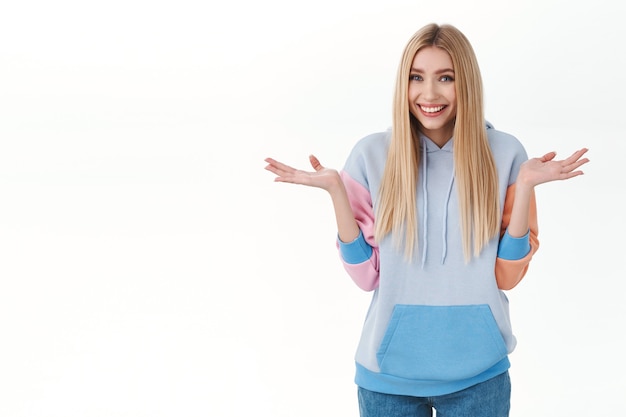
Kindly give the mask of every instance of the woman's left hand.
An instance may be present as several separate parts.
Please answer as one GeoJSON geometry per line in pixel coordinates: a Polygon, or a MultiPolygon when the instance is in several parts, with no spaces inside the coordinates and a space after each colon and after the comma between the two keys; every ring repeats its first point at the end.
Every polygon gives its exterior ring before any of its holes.
{"type": "Polygon", "coordinates": [[[587,147],[575,152],[568,158],[561,160],[554,160],[556,153],[550,152],[538,158],[532,158],[522,164],[520,170],[517,181],[531,187],[544,183],[557,180],[566,180],[583,174],[582,170],[577,169],[588,162],[589,158],[581,158],[588,151],[587,147]]]}

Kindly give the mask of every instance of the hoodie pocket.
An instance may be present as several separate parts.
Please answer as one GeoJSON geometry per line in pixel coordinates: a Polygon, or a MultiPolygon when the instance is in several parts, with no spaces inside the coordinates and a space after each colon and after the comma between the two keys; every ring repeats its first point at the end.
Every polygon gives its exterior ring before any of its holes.
{"type": "Polygon", "coordinates": [[[379,366],[382,373],[410,379],[429,380],[459,380],[473,377],[488,369],[506,357],[507,353],[505,344],[489,306],[485,305],[444,306],[396,305],[377,355],[379,366]]]}

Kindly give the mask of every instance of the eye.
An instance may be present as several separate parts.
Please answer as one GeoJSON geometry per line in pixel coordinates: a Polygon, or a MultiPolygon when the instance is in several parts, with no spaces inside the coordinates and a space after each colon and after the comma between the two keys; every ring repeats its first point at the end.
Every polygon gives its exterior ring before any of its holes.
{"type": "Polygon", "coordinates": [[[452,76],[448,75],[443,75],[440,79],[440,81],[446,82],[450,82],[454,81],[454,78],[452,76]]]}
{"type": "Polygon", "coordinates": [[[421,75],[419,75],[413,74],[409,76],[409,81],[422,81],[423,79],[421,75]]]}

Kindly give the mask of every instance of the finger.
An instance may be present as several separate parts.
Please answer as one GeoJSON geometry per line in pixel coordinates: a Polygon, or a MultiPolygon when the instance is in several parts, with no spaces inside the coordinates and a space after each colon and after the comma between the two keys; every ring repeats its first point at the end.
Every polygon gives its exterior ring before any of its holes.
{"type": "Polygon", "coordinates": [[[546,162],[550,161],[555,158],[556,154],[557,153],[553,151],[547,153],[540,158],[539,158],[542,162],[546,162]]]}
{"type": "Polygon", "coordinates": [[[589,158],[582,158],[584,159],[580,159],[572,161],[567,160],[562,162],[562,165],[561,172],[565,172],[565,173],[574,171],[583,165],[589,162],[589,158]]]}
{"type": "Polygon", "coordinates": [[[264,169],[269,171],[277,175],[279,175],[285,171],[280,169],[279,169],[276,164],[276,161],[267,161],[269,162],[268,165],[265,166],[264,169]]]}
{"type": "Polygon", "coordinates": [[[289,166],[271,158],[266,158],[265,161],[266,163],[267,161],[270,165],[282,168],[290,168],[289,166]]]}
{"type": "Polygon", "coordinates": [[[273,165],[268,165],[264,168],[274,174],[278,177],[282,177],[293,176],[293,171],[287,171],[279,168],[273,165]]]}
{"type": "Polygon", "coordinates": [[[576,177],[577,176],[585,174],[583,173],[585,172],[578,170],[580,171],[575,171],[564,174],[562,174],[564,180],[576,177]]]}
{"type": "Polygon", "coordinates": [[[570,157],[563,160],[564,163],[568,165],[574,163],[574,162],[579,160],[588,150],[587,148],[583,148],[573,153],[570,157]]]}
{"type": "Polygon", "coordinates": [[[295,168],[277,161],[271,158],[266,158],[265,161],[268,162],[268,166],[266,166],[266,169],[273,171],[271,172],[276,172],[276,170],[287,173],[288,172],[294,172],[295,168]]]}
{"type": "Polygon", "coordinates": [[[310,155],[309,158],[309,160],[313,168],[317,171],[323,170],[324,168],[321,164],[317,157],[313,156],[315,155],[310,155]]]}
{"type": "Polygon", "coordinates": [[[590,161],[588,160],[590,159],[584,158],[585,159],[578,160],[573,163],[564,166],[563,168],[564,172],[571,172],[590,161]]]}

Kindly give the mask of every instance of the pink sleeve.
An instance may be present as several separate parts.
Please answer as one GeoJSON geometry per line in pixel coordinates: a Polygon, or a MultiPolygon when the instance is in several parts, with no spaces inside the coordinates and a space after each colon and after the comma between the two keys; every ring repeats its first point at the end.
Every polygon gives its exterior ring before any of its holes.
{"type": "Polygon", "coordinates": [[[379,250],[374,238],[374,216],[372,200],[369,191],[362,185],[353,179],[343,170],[340,174],[346,189],[349,201],[353,211],[356,220],[366,243],[372,247],[372,252],[370,257],[359,263],[347,263],[343,257],[341,258],[345,269],[357,286],[366,291],[372,291],[378,287],[379,279],[379,250]]]}

